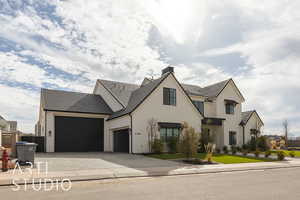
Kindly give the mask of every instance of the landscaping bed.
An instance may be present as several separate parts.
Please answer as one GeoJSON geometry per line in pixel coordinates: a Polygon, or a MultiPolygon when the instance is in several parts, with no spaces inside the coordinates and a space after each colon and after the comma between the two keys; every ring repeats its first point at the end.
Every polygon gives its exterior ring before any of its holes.
{"type": "MultiPolygon", "coordinates": [[[[216,163],[228,164],[241,163],[248,163],[263,162],[267,162],[276,161],[275,159],[267,158],[259,158],[247,156],[234,155],[222,154],[214,154],[212,158],[212,161],[216,163]]],[[[160,154],[151,154],[145,155],[154,158],[168,160],[174,160],[185,159],[184,154],[179,153],[171,154],[167,153],[164,153],[160,154]]],[[[206,156],[206,154],[204,153],[197,153],[196,159],[204,160],[206,156]]],[[[204,162],[202,163],[199,162],[199,164],[209,164],[204,162]]]]}

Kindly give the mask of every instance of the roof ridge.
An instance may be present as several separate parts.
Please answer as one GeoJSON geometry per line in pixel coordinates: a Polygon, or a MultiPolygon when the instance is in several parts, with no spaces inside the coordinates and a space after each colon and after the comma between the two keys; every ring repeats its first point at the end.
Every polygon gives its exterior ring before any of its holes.
{"type": "Polygon", "coordinates": [[[208,87],[216,85],[222,83],[226,82],[226,83],[231,80],[233,79],[231,78],[221,81],[208,85],[204,87],[203,88],[203,89],[208,87]]]}
{"type": "Polygon", "coordinates": [[[71,93],[84,94],[93,95],[100,96],[100,95],[92,93],[81,92],[71,91],[62,90],[54,89],[41,88],[42,92],[44,90],[53,91],[60,92],[71,93]]]}
{"type": "Polygon", "coordinates": [[[117,83],[125,84],[130,85],[139,86],[139,84],[124,82],[111,80],[103,79],[98,79],[96,80],[101,82],[102,81],[107,81],[117,83]]]}

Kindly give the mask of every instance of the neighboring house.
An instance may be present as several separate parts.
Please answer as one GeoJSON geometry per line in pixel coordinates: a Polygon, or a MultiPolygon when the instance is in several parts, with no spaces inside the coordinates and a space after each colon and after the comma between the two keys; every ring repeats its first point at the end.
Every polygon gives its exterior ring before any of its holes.
{"type": "Polygon", "coordinates": [[[249,141],[253,133],[259,133],[263,123],[256,111],[242,112],[242,103],[246,101],[232,79],[220,82],[203,88],[195,85],[182,84],[178,82],[173,71],[173,67],[168,67],[163,70],[160,78],[153,80],[145,78],[140,85],[104,80],[97,80],[93,94],[89,94],[54,90],[41,89],[41,97],[39,118],[36,128],[36,135],[45,136],[47,152],[85,151],[105,151],[116,152],[149,153],[149,138],[148,134],[149,122],[153,118],[158,124],[157,136],[165,142],[172,136],[178,136],[181,131],[181,124],[185,121],[197,131],[209,134],[220,149],[225,145],[241,145],[249,141]]]}

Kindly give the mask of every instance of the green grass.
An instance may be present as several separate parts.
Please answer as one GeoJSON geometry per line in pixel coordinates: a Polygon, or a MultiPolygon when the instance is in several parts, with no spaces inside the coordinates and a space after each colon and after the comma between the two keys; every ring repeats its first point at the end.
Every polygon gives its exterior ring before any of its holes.
{"type": "Polygon", "coordinates": [[[263,162],[267,162],[274,161],[273,159],[267,158],[261,158],[251,157],[235,155],[230,155],[220,154],[218,155],[214,155],[213,157],[213,161],[220,163],[226,164],[243,163],[263,162]]]}
{"type": "MultiPolygon", "coordinates": [[[[240,163],[267,162],[274,161],[273,159],[267,158],[259,158],[243,156],[235,155],[216,154],[214,154],[212,159],[216,162],[226,164],[240,163]]],[[[162,153],[164,154],[154,154],[146,155],[153,158],[164,159],[162,160],[177,159],[184,158],[184,155],[180,153],[174,154],[162,153]]],[[[206,155],[205,153],[198,153],[197,156],[197,158],[202,159],[204,159],[206,155]]]]}
{"type": "MultiPolygon", "coordinates": [[[[273,150],[271,151],[273,155],[274,154],[275,154],[279,151],[283,151],[284,152],[286,156],[290,156],[289,153],[292,152],[292,151],[288,150],[273,150]]],[[[300,157],[300,151],[293,151],[295,154],[295,157],[300,157]]]]}

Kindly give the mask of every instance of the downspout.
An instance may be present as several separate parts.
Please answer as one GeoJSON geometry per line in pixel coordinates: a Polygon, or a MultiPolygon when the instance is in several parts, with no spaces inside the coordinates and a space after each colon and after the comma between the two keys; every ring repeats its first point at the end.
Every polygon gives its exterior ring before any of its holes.
{"type": "Polygon", "coordinates": [[[245,127],[246,126],[242,125],[243,129],[243,145],[245,145],[245,127]]]}
{"type": "Polygon", "coordinates": [[[131,151],[131,154],[133,154],[133,133],[132,129],[133,131],[132,126],[132,116],[133,115],[129,114],[131,122],[131,129],[130,134],[131,132],[131,138],[130,136],[131,142],[129,143],[131,143],[130,147],[131,151]]]}
{"type": "Polygon", "coordinates": [[[45,132],[44,130],[45,134],[45,138],[44,151],[47,152],[47,111],[45,111],[45,132]]]}

